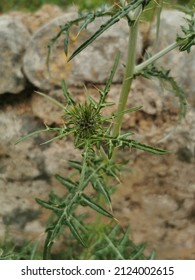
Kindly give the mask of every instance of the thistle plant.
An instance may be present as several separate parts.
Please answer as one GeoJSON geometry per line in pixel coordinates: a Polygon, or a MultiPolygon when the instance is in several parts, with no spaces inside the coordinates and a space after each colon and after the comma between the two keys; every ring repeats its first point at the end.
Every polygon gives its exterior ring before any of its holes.
{"type": "MultiPolygon", "coordinates": [[[[54,132],[56,136],[45,143],[61,139],[66,139],[67,135],[72,135],[75,149],[79,149],[81,154],[81,161],[69,160],[70,167],[75,171],[73,176],[66,177],[62,174],[55,174],[56,178],[66,190],[62,198],[52,191],[47,202],[37,197],[36,201],[43,207],[51,211],[52,215],[49,223],[46,228],[46,236],[43,255],[44,260],[51,258],[52,246],[60,235],[66,234],[67,247],[76,248],[71,255],[67,252],[67,257],[79,259],[142,259],[153,258],[154,255],[148,256],[144,254],[145,245],[135,245],[129,237],[129,229],[122,228],[113,211],[111,196],[120,180],[120,175],[125,164],[117,159],[117,151],[125,147],[133,152],[133,148],[160,155],[166,155],[168,151],[136,141],[133,132],[123,133],[121,128],[124,115],[138,111],[141,107],[126,108],[127,101],[134,79],[140,75],[146,78],[156,77],[169,83],[180,102],[181,116],[184,117],[186,112],[186,105],[185,94],[170,75],[170,71],[158,67],[155,63],[159,58],[165,55],[173,49],[178,47],[180,51],[190,52],[191,48],[195,43],[194,15],[191,11],[191,18],[187,19],[188,27],[182,27],[183,36],[177,36],[174,43],[153,56],[149,54],[141,64],[136,65],[136,55],[137,39],[140,17],[152,0],[134,0],[129,3],[122,0],[116,5],[85,14],[81,14],[79,18],[69,22],[62,26],[60,31],[50,42],[48,55],[53,45],[60,36],[64,36],[64,51],[68,56],[69,36],[72,26],[76,24],[80,26],[78,34],[98,17],[110,16],[108,20],[89,38],[70,55],[68,61],[70,61],[109,28],[124,17],[129,27],[129,42],[124,75],[117,111],[109,116],[104,115],[104,108],[114,104],[107,99],[120,59],[120,53],[116,54],[110,74],[103,89],[97,89],[100,98],[96,100],[88,95],[84,103],[77,103],[73,98],[67,87],[66,82],[62,80],[62,88],[64,96],[64,103],[61,103],[53,98],[41,92],[36,92],[61,108],[64,115],[64,123],[62,127],[50,127],[46,125],[45,129],[33,132],[17,141],[17,143],[37,134],[47,132],[54,132]],[[95,212],[93,222],[87,222],[88,209],[89,207],[95,212]],[[83,213],[78,212],[78,207],[83,207],[83,213]],[[93,195],[88,194],[92,188],[93,195]]],[[[154,2],[153,5],[162,5],[163,0],[158,3],[154,2]]]]}

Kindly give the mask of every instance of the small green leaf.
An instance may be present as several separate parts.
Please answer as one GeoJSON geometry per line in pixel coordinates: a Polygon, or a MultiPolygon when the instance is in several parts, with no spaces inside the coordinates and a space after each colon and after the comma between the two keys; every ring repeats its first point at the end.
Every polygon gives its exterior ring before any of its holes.
{"type": "Polygon", "coordinates": [[[68,91],[67,86],[65,80],[62,80],[62,83],[61,83],[64,96],[69,106],[70,105],[75,105],[75,101],[71,98],[70,93],[68,91]]]}
{"type": "Polygon", "coordinates": [[[105,185],[103,180],[98,178],[96,175],[94,182],[92,182],[92,186],[93,185],[95,189],[97,189],[103,194],[107,201],[110,205],[111,207],[111,199],[108,191],[106,185],[105,185]]]}
{"type": "Polygon", "coordinates": [[[105,102],[101,104],[101,108],[102,108],[115,105],[115,102],[105,102]]]}
{"type": "Polygon", "coordinates": [[[78,187],[77,186],[74,182],[67,178],[65,178],[57,174],[56,173],[55,177],[60,183],[66,187],[69,191],[74,190],[76,190],[74,189],[78,187]]]}
{"type": "Polygon", "coordinates": [[[108,212],[108,211],[104,209],[100,206],[91,200],[91,198],[90,198],[84,194],[82,194],[81,197],[81,202],[85,204],[86,205],[87,205],[94,210],[99,213],[110,218],[113,218],[113,215],[108,212]]]}
{"type": "Polygon", "coordinates": [[[82,165],[81,162],[77,161],[69,160],[69,162],[70,166],[76,169],[77,169],[80,173],[82,169],[82,165]]]}
{"type": "Polygon", "coordinates": [[[128,113],[135,112],[141,109],[143,106],[136,106],[138,107],[133,107],[122,112],[120,113],[122,114],[115,114],[114,117],[116,117],[120,115],[123,115],[128,113]]]}
{"type": "Polygon", "coordinates": [[[45,208],[51,210],[55,211],[59,211],[59,212],[63,210],[59,208],[58,207],[51,204],[47,202],[37,198],[36,199],[35,198],[36,202],[45,208]]]}
{"type": "Polygon", "coordinates": [[[84,241],[78,231],[76,227],[73,222],[73,220],[67,220],[66,223],[74,237],[85,247],[87,247],[84,241]]]}
{"type": "Polygon", "coordinates": [[[147,145],[143,144],[133,140],[129,140],[132,141],[128,143],[130,143],[130,147],[131,146],[138,149],[148,152],[155,154],[158,154],[163,155],[169,153],[167,150],[165,150],[157,148],[147,145]]]}

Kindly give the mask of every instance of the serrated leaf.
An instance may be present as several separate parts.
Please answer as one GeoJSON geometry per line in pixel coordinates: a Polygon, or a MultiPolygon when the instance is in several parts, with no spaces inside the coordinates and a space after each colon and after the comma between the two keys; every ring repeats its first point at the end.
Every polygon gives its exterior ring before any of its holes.
{"type": "Polygon", "coordinates": [[[103,24],[100,27],[93,35],[77,48],[73,53],[68,60],[68,61],[72,60],[72,59],[89,45],[95,40],[103,33],[108,29],[122,18],[126,16],[130,11],[136,8],[145,1],[141,0],[135,0],[125,6],[124,8],[120,10],[115,14],[108,20],[103,24]]]}
{"type": "Polygon", "coordinates": [[[74,182],[67,178],[65,178],[57,174],[56,173],[55,177],[58,181],[70,191],[74,190],[78,187],[77,186],[74,182]]]}
{"type": "Polygon", "coordinates": [[[81,197],[81,202],[82,202],[87,205],[94,210],[99,213],[110,218],[113,218],[113,215],[111,214],[106,210],[99,205],[94,202],[93,200],[84,194],[82,194],[81,197]]]}
{"type": "Polygon", "coordinates": [[[35,199],[37,203],[41,205],[43,207],[47,209],[60,212],[61,211],[63,210],[59,208],[58,207],[51,204],[47,202],[37,198],[35,199]]]}
{"type": "Polygon", "coordinates": [[[148,152],[155,154],[158,154],[163,155],[169,153],[169,151],[157,148],[147,145],[143,144],[133,140],[129,140],[132,142],[130,142],[130,146],[131,146],[138,149],[148,152]]]}
{"type": "Polygon", "coordinates": [[[67,220],[66,223],[74,237],[85,247],[87,247],[84,241],[78,231],[72,220],[67,220]]]}
{"type": "Polygon", "coordinates": [[[58,222],[58,220],[56,221],[51,225],[49,225],[46,229],[47,235],[44,246],[43,257],[45,259],[50,259],[50,254],[51,248],[54,242],[54,240],[58,234],[61,228],[61,226],[58,222]]]}

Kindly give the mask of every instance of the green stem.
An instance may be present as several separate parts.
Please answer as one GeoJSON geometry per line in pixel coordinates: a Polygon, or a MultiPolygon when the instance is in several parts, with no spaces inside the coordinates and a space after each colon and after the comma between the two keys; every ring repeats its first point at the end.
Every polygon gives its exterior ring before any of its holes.
{"type": "Polygon", "coordinates": [[[122,123],[123,117],[123,113],[125,109],[127,101],[131,86],[133,78],[135,65],[136,57],[136,47],[137,43],[138,27],[138,19],[134,24],[133,26],[130,26],[129,37],[129,42],[127,58],[127,62],[126,69],[124,77],[120,96],[119,101],[117,112],[117,116],[115,120],[112,137],[117,137],[120,131],[122,123]]]}
{"type": "Polygon", "coordinates": [[[179,46],[179,43],[177,42],[175,42],[173,43],[157,53],[157,54],[154,55],[142,63],[136,66],[135,69],[134,74],[138,74],[138,73],[149,65],[151,64],[168,53],[179,46]]]}

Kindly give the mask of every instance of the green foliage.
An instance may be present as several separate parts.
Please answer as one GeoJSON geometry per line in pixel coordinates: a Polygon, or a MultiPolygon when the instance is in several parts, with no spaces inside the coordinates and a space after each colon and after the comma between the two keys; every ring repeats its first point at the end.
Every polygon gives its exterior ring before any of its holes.
{"type": "MultiPolygon", "coordinates": [[[[0,12],[6,12],[12,10],[27,10],[34,11],[38,9],[43,5],[48,3],[51,4],[58,5],[63,8],[65,8],[70,5],[77,5],[81,11],[84,10],[91,10],[101,6],[105,6],[109,4],[112,5],[116,5],[118,1],[112,0],[76,0],[78,1],[72,0],[65,0],[67,1],[61,0],[31,0],[30,2],[26,0],[1,0],[0,5],[0,12]]],[[[164,5],[166,5],[169,7],[177,4],[178,5],[185,7],[186,6],[190,8],[194,5],[194,0],[163,0],[164,5]]],[[[154,9],[155,6],[156,8],[161,0],[153,0],[150,5],[149,5],[147,10],[151,10],[150,11],[146,11],[147,16],[146,18],[150,17],[153,13],[154,9]]],[[[181,7],[176,6],[179,8],[181,7]]]]}
{"type": "Polygon", "coordinates": [[[33,260],[37,259],[36,260],[42,259],[42,253],[38,247],[39,247],[39,243],[38,241],[34,242],[23,241],[23,244],[18,245],[14,244],[13,240],[11,240],[11,236],[9,236],[9,230],[7,230],[5,236],[4,240],[0,242],[0,260],[33,260]]]}
{"type": "MultiPolygon", "coordinates": [[[[52,247],[56,240],[65,233],[70,243],[77,247],[81,259],[144,259],[153,258],[154,254],[149,257],[144,255],[145,245],[135,245],[129,237],[129,231],[121,228],[113,213],[111,196],[115,187],[120,180],[120,174],[125,163],[115,159],[116,151],[125,148],[132,150],[132,148],[159,155],[166,155],[168,151],[135,141],[133,132],[123,133],[121,127],[124,114],[136,112],[141,106],[126,109],[127,100],[132,83],[138,74],[146,78],[157,77],[162,81],[169,83],[179,99],[181,106],[181,115],[184,116],[186,111],[185,95],[173,78],[169,75],[170,71],[157,68],[153,62],[174,48],[179,47],[180,51],[189,50],[194,44],[194,19],[189,20],[189,29],[182,28],[185,37],[177,38],[177,42],[155,56],[149,58],[136,68],[135,62],[136,42],[140,17],[152,0],[134,0],[129,3],[120,0],[121,5],[116,5],[107,9],[103,8],[93,12],[81,14],[78,19],[66,23],[52,40],[49,46],[49,55],[52,46],[60,36],[64,35],[64,52],[68,55],[68,49],[70,29],[74,24],[79,25],[78,34],[92,22],[96,17],[111,16],[90,38],[77,48],[69,58],[71,60],[109,28],[121,19],[126,18],[130,31],[127,63],[117,111],[109,116],[104,116],[103,109],[114,104],[106,101],[120,60],[120,52],[116,56],[110,74],[103,90],[97,89],[99,94],[98,101],[89,95],[84,103],[77,103],[72,97],[64,80],[62,84],[63,95],[65,99],[63,104],[44,93],[36,92],[62,109],[64,116],[64,125],[60,127],[50,127],[30,133],[17,141],[19,143],[24,140],[39,133],[54,132],[55,136],[45,143],[72,135],[75,149],[79,149],[81,153],[81,160],[76,161],[70,160],[69,164],[74,172],[71,176],[66,176],[56,173],[55,178],[64,188],[64,196],[58,196],[55,192],[51,193],[47,201],[37,198],[37,203],[53,213],[46,228],[46,236],[43,255],[44,259],[52,259],[52,247]],[[88,222],[89,214],[94,211],[94,222],[88,222]],[[79,213],[78,209],[82,209],[83,215],[79,213]],[[103,217],[107,222],[102,222],[103,217]]],[[[79,257],[67,251],[66,257],[75,258],[79,257]]]]}
{"type": "Polygon", "coordinates": [[[191,50],[191,48],[194,44],[195,46],[195,23],[194,14],[195,13],[191,12],[191,19],[186,18],[186,20],[188,24],[188,28],[187,28],[183,26],[181,27],[184,34],[184,36],[182,37],[178,35],[177,37],[177,41],[179,45],[179,50],[182,51],[187,51],[189,53],[191,50]]]}

